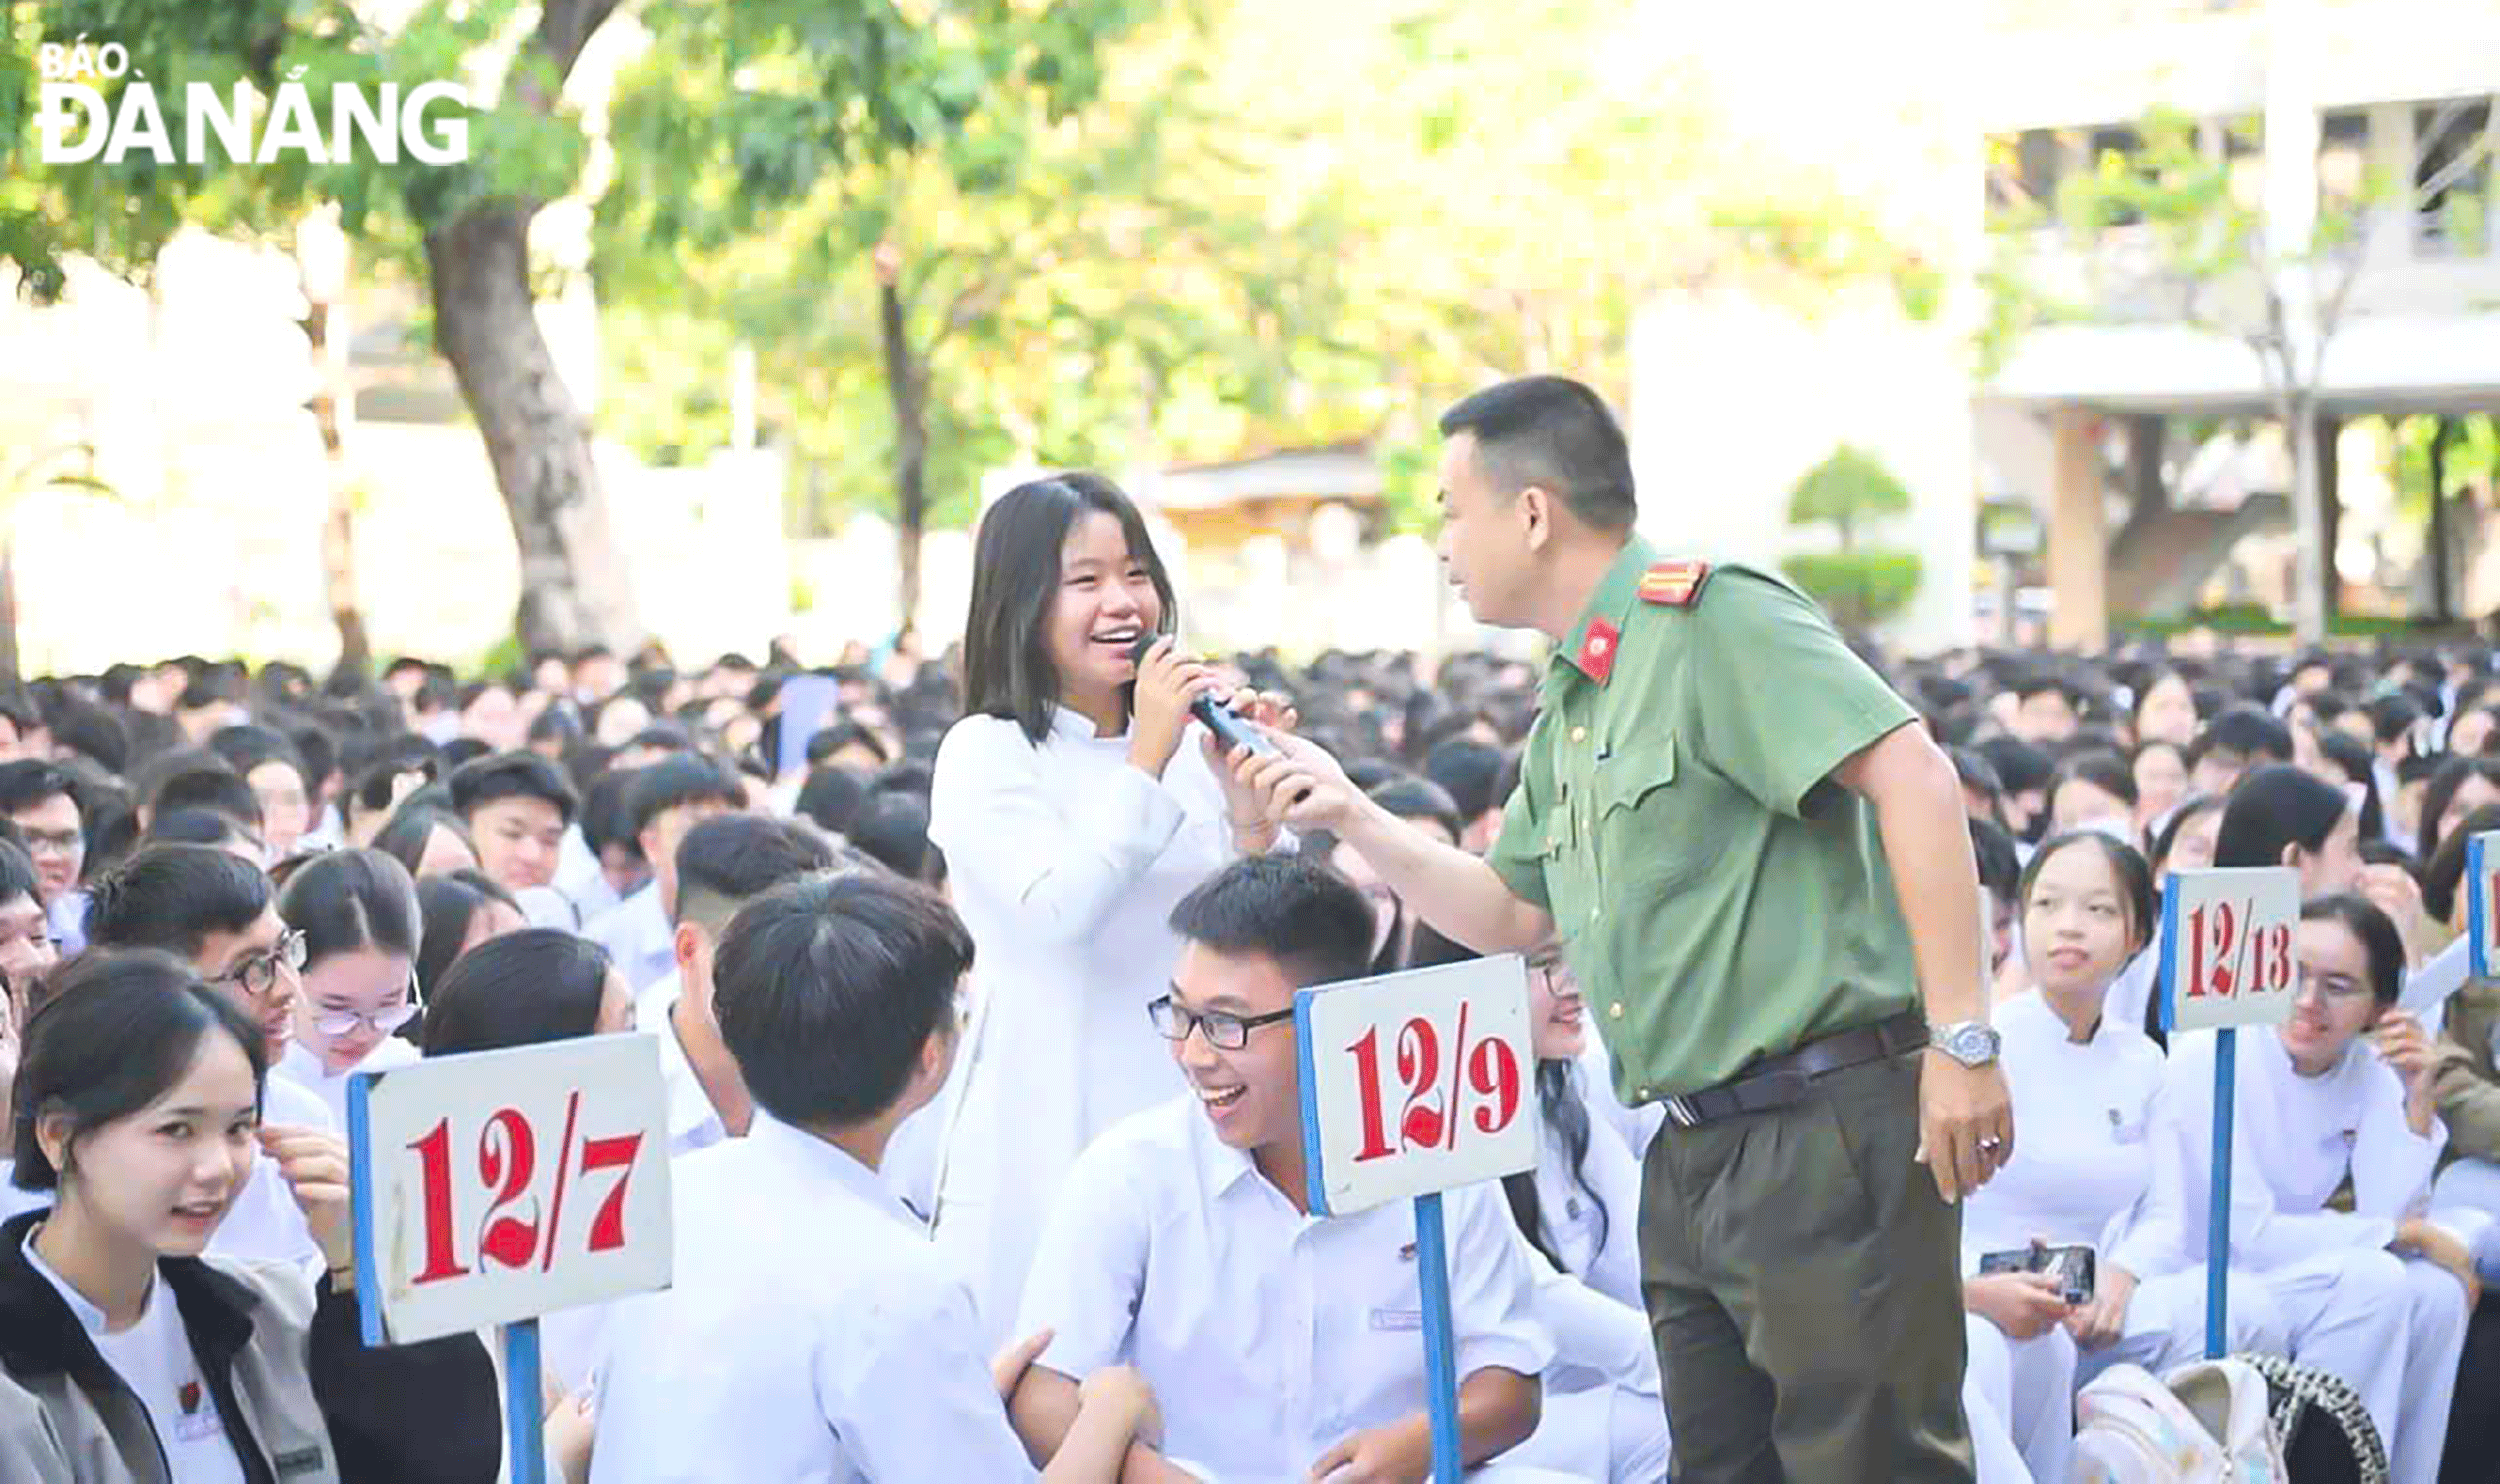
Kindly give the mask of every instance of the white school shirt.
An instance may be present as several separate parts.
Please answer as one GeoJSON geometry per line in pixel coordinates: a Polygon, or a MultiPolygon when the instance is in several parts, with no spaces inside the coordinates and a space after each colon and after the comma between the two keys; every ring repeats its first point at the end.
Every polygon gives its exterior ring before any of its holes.
{"type": "MultiPolygon", "coordinates": [[[[1537,1157],[1534,1178],[1539,1200],[1541,1235],[1567,1271],[1612,1301],[1638,1308],[1643,1304],[1637,1238],[1640,1197],[1640,1170],[1613,1123],[1590,1106],[1589,1139],[1578,1179],[1573,1178],[1568,1151],[1541,1110],[1536,1117],[1537,1157]]],[[[1597,1093],[1581,1078],[1584,1107],[1593,1101],[1597,1093]]]]}
{"type": "Polygon", "coordinates": [[[332,1126],[343,1134],[347,1127],[347,1096],[350,1077],[357,1072],[381,1072],[413,1064],[423,1057],[418,1048],[395,1033],[386,1035],[353,1067],[344,1072],[332,1074],[319,1056],[300,1041],[291,1041],[269,1080],[273,1084],[281,1080],[316,1095],[329,1113],[332,1126]]]}
{"type": "Polygon", "coordinates": [[[2177,1267],[2178,1234],[2140,1220],[2154,1169],[2149,1127],[2166,1071],[2162,1052],[2142,1031],[2106,1012],[2090,1042],[2079,1044],[2036,987],[2000,1003],[1994,1015],[2017,1134],[2013,1156],[1986,1185],[1966,1197],[1962,1219],[1965,1272],[1975,1274],[1982,1254],[2024,1248],[2036,1238],[2053,1245],[2084,1244],[2140,1279],[2177,1267]]]}
{"type": "MultiPolygon", "coordinates": [[[[2397,1222],[2422,1210],[2447,1130],[2434,1116],[2429,1136],[2416,1137],[2405,1124],[2403,1081],[2366,1040],[2355,1040],[2336,1067],[2316,1078],[2298,1076],[2276,1032],[2256,1027],[2237,1037],[2231,1222],[2233,1258],[2262,1273],[2327,1252],[2384,1248],[2393,1240],[2397,1222]],[[2354,1211],[2347,1213],[2323,1208],[2349,1172],[2354,1182],[2354,1211]]],[[[2181,1232],[2183,1263],[2202,1260],[2208,1233],[2215,1042],[2212,1032],[2176,1036],[2156,1122],[2154,1212],[2181,1232]]]]}
{"type": "MultiPolygon", "coordinates": [[[[1031,1269],[1015,1333],[1056,1332],[1039,1362],[1075,1379],[1115,1362],[1136,1365],[1157,1394],[1166,1423],[1166,1451],[1226,1481],[1301,1480],[1317,1457],[1350,1435],[1422,1414],[1426,1400],[1413,1203],[1402,1200],[1336,1219],[1303,1214],[1255,1167],[1249,1154],[1222,1144],[1194,1096],[1184,1095],[1135,1116],[1102,1135],[1069,1170],[1031,1269]]],[[[1458,1378],[1492,1366],[1538,1377],[1553,1359],[1552,1340],[1534,1316],[1530,1257],[1494,1182],[1444,1193],[1445,1227],[1458,1378]]]]}
{"type": "Polygon", "coordinates": [[[1061,708],[1038,747],[1011,720],[973,714],[951,728],[935,760],[929,837],[948,859],[950,895],[975,942],[984,993],[963,1053],[973,1058],[941,1161],[935,1234],[973,1284],[991,1338],[1003,1340],[1035,1239],[1064,1173],[1093,1137],[1122,1118],[1184,1090],[1167,1043],[1151,1027],[1146,1005],[1165,992],[1182,944],[1166,923],[1178,900],[1235,857],[1223,789],[1201,753],[1202,727],[1190,724],[1160,782],[1127,763],[1128,737],[1095,737],[1092,721],[1061,708]]]}
{"type": "MultiPolygon", "coordinates": [[[[275,1158],[258,1150],[243,1189],[208,1243],[207,1252],[240,1259],[288,1262],[315,1276],[321,1272],[326,1261],[275,1158]]],[[[288,1078],[272,1075],[263,1082],[262,1124],[269,1127],[302,1127],[335,1134],[342,1131],[320,1096],[288,1078]]]]}
{"type": "Polygon", "coordinates": [[[210,1395],[169,1285],[152,1275],[139,1321],[119,1333],[107,1331],[107,1316],[48,1264],[35,1249],[33,1231],[21,1243],[27,1263],[53,1286],[108,1366],[143,1403],[172,1478],[178,1484],[243,1484],[245,1476],[233,1441],[227,1435],[217,1403],[210,1395]]]}
{"type": "Polygon", "coordinates": [[[728,1137],[726,1127],[687,1057],[671,1014],[682,993],[682,971],[674,971],[636,998],[636,1031],[656,1036],[666,1110],[670,1154],[674,1157],[717,1144],[728,1137]]]}
{"type": "Polygon", "coordinates": [[[592,1484],[712,1484],[728,1480],[813,1484],[908,1480],[1018,1481],[1037,1477],[999,1401],[969,1294],[874,1172],[842,1150],[758,1111],[748,1136],[682,1157],[671,1166],[676,1256],[672,1289],[619,1302],[611,1313],[592,1484]]]}
{"type": "Polygon", "coordinates": [[[675,969],[674,931],[662,907],[657,881],[649,883],[597,918],[588,920],[581,934],[604,948],[629,986],[648,986],[667,977],[675,969]]]}

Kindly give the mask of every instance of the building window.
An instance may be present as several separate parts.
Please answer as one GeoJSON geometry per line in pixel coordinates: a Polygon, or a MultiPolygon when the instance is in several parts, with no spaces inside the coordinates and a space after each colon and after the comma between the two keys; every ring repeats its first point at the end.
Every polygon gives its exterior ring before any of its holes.
{"type": "Polygon", "coordinates": [[[2490,98],[2425,104],[2416,109],[2416,130],[2419,149],[2414,175],[2419,240],[2426,252],[2479,256],[2491,251],[2493,118],[2490,98]]]}
{"type": "Polygon", "coordinates": [[[2325,212],[2351,212],[2364,206],[2367,192],[2370,129],[2368,112],[2356,109],[2330,111],[2323,116],[2318,151],[2318,166],[2321,210],[2325,212]]]}

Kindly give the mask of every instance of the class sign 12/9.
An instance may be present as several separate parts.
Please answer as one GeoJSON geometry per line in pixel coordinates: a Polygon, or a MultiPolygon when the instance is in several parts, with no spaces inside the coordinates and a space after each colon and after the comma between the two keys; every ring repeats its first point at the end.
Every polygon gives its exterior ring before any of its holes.
{"type": "Polygon", "coordinates": [[[1503,956],[1303,989],[1296,998],[1305,1147],[1314,1211],[1336,1216],[1534,1168],[1535,1071],[1524,960],[1503,956]]]}
{"type": "Polygon", "coordinates": [[[348,1101],[361,1302],[367,1343],[403,1343],[522,1319],[668,1285],[671,1277],[672,1241],[665,1102],[653,1036],[612,1035],[447,1057],[357,1078],[348,1101]]]}
{"type": "Polygon", "coordinates": [[[2160,965],[2165,1027],[2180,1031],[2281,1022],[2289,1018],[2299,979],[2296,944],[2301,895],[2297,873],[2287,866],[2185,870],[2172,874],[2164,894],[2160,965]]]}

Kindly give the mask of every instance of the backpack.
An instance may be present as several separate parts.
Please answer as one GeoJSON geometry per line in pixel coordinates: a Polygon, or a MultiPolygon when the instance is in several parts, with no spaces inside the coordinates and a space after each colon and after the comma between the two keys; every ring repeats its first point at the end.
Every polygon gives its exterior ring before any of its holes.
{"type": "Polygon", "coordinates": [[[2070,1475],[2071,1484],[2289,1484],[2290,1476],[2270,1425],[2267,1383],[2255,1368],[2240,1360],[2194,1363],[2171,1372],[2165,1384],[2137,1365],[2116,1365],[2084,1389],[2078,1399],[2078,1422],[2070,1475]]]}

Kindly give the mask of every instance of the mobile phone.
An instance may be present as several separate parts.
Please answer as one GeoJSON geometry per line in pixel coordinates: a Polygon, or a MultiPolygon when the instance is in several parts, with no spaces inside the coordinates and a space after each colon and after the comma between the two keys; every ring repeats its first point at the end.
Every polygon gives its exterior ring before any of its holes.
{"type": "Polygon", "coordinates": [[[2031,1247],[1983,1254],[1978,1269],[1982,1275],[2005,1273],[2052,1273],[2060,1280],[2062,1299],[2071,1306],[2091,1303],[2096,1293],[2097,1267],[2095,1250],[2088,1245],[2050,1246],[2036,1244],[2031,1247]]]}

